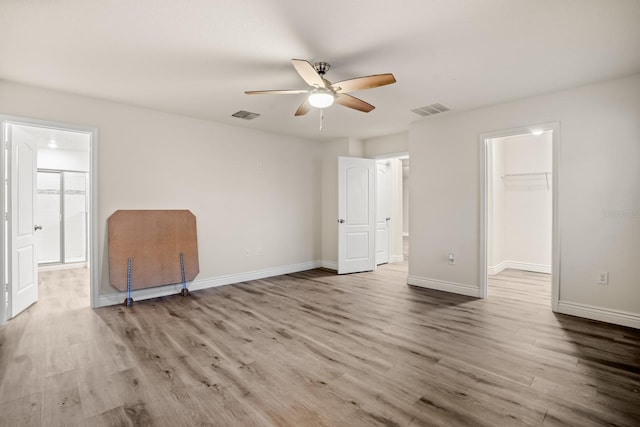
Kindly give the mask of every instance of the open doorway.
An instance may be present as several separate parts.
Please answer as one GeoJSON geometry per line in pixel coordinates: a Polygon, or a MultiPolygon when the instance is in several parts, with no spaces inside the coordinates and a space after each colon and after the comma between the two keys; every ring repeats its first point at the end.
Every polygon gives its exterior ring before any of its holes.
{"type": "Polygon", "coordinates": [[[486,297],[492,292],[504,292],[556,308],[558,297],[558,251],[557,210],[558,124],[546,124],[481,135],[483,185],[482,191],[483,209],[481,259],[481,296],[486,297]]]}
{"type": "Polygon", "coordinates": [[[5,147],[2,157],[5,184],[2,196],[5,218],[2,236],[2,262],[6,285],[0,299],[0,323],[12,318],[42,297],[55,298],[61,301],[74,301],[73,308],[95,306],[97,269],[91,267],[97,265],[96,194],[97,133],[95,129],[22,118],[1,117],[5,147]],[[71,276],[75,277],[72,290],[62,286],[71,276]],[[41,294],[38,289],[46,285],[47,289],[41,294]]]}
{"type": "MultiPolygon", "coordinates": [[[[406,153],[370,158],[338,157],[338,259],[337,268],[338,274],[354,273],[375,270],[378,266],[403,264],[403,172],[401,157],[409,157],[406,153]]],[[[408,270],[405,262],[404,270],[408,270]]]]}
{"type": "Polygon", "coordinates": [[[394,269],[408,272],[408,234],[409,180],[409,157],[407,153],[400,153],[376,158],[377,172],[376,185],[377,189],[376,206],[376,223],[378,224],[376,237],[376,254],[382,253],[380,246],[385,245],[389,255],[381,260],[376,256],[376,265],[387,264],[394,269]],[[387,236],[385,239],[378,231],[386,220],[387,236]]]}

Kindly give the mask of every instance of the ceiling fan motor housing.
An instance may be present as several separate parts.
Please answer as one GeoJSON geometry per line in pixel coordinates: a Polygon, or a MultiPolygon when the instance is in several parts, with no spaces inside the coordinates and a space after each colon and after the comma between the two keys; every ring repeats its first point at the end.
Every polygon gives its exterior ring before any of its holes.
{"type": "Polygon", "coordinates": [[[323,75],[330,69],[330,64],[326,62],[317,62],[315,63],[314,64],[314,68],[317,72],[318,74],[323,75]]]}

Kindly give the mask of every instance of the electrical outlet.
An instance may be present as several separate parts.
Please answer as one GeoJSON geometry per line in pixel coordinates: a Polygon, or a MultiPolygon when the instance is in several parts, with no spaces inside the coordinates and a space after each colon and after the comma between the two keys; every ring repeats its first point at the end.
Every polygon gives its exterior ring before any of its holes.
{"type": "Polygon", "coordinates": [[[608,272],[606,271],[598,271],[597,274],[597,278],[596,282],[599,284],[606,285],[608,285],[608,272]]]}
{"type": "Polygon", "coordinates": [[[247,247],[245,250],[245,255],[246,257],[250,256],[250,251],[247,247]]]}
{"type": "Polygon", "coordinates": [[[453,252],[449,252],[451,253],[448,253],[448,261],[449,265],[454,265],[455,263],[455,254],[453,252]]]}

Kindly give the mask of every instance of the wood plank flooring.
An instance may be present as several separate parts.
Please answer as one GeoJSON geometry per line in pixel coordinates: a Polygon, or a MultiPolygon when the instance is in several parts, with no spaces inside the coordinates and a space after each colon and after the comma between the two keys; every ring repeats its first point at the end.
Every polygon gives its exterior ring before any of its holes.
{"type": "Polygon", "coordinates": [[[370,273],[339,276],[327,271],[315,270],[200,291],[186,298],[178,296],[139,302],[130,308],[118,306],[92,310],[87,306],[86,269],[41,274],[41,300],[0,330],[0,426],[134,426],[443,426],[598,425],[640,426],[640,331],[551,313],[549,306],[549,275],[508,270],[490,279],[489,299],[479,300],[405,285],[406,264],[390,264],[370,273]]]}

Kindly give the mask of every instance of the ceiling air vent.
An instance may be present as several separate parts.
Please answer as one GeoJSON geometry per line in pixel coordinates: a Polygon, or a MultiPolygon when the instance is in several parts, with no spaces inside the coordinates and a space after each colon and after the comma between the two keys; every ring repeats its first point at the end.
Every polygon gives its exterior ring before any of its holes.
{"type": "Polygon", "coordinates": [[[234,117],[246,120],[251,120],[256,118],[260,116],[260,114],[256,113],[249,112],[247,111],[241,110],[231,115],[234,117]]]}
{"type": "Polygon", "coordinates": [[[435,103],[433,104],[413,109],[411,111],[421,116],[428,116],[438,114],[444,112],[450,111],[451,109],[439,103],[435,103]]]}

